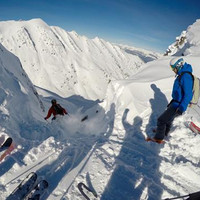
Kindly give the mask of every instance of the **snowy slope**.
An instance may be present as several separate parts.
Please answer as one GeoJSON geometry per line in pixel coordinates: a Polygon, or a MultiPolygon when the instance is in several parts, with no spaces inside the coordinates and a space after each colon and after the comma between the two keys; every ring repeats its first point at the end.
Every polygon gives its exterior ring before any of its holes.
{"type": "MultiPolygon", "coordinates": [[[[41,90],[47,97],[42,99],[46,108],[49,106],[49,102],[52,97],[56,97],[62,105],[68,109],[70,115],[60,119],[53,123],[46,123],[42,118],[42,112],[36,100],[33,100],[34,95],[25,95],[25,90],[29,86],[19,87],[19,81],[24,84],[22,77],[16,77],[6,71],[5,66],[9,67],[8,62],[11,62],[10,53],[6,52],[1,58],[5,61],[1,66],[1,84],[4,91],[6,87],[10,88],[6,90],[18,93],[7,98],[3,91],[1,110],[7,109],[7,117],[1,126],[1,134],[12,136],[18,148],[13,154],[0,163],[1,170],[0,175],[0,194],[2,199],[6,199],[23,178],[32,171],[36,171],[40,179],[45,178],[49,183],[49,190],[42,199],[54,200],[61,199],[75,200],[84,199],[77,188],[78,183],[82,182],[94,189],[98,196],[97,199],[89,192],[90,199],[116,200],[127,199],[161,199],[198,191],[200,187],[200,177],[199,162],[200,152],[198,147],[200,136],[192,133],[184,124],[185,115],[175,121],[174,130],[166,143],[162,145],[144,142],[144,138],[150,133],[151,128],[155,125],[157,116],[164,110],[170,97],[171,89],[175,74],[168,68],[169,58],[164,58],[146,64],[143,69],[129,80],[116,81],[111,83],[104,102],[89,101],[79,96],[64,98],[58,96],[45,90],[41,90]],[[31,112],[27,113],[27,109],[20,108],[20,119],[17,105],[20,100],[27,104],[31,104],[31,112]],[[81,123],[81,119],[88,114],[88,119],[81,123]],[[5,104],[10,99],[13,103],[5,104]]],[[[198,57],[187,57],[186,60],[193,65],[195,74],[200,75],[198,57]]],[[[11,65],[20,66],[15,59],[11,65]]],[[[20,68],[16,68],[20,75],[20,68]]],[[[1,113],[2,119],[5,113],[1,113]]]]}
{"type": "MultiPolygon", "coordinates": [[[[8,129],[12,127],[13,120],[17,123],[21,120],[24,120],[25,116],[21,116],[21,111],[26,112],[26,116],[38,114],[34,112],[44,112],[45,110],[44,106],[37,92],[32,83],[23,69],[20,62],[18,58],[8,51],[0,44],[0,57],[1,77],[0,82],[1,80],[1,119],[2,117],[1,125],[8,129]]],[[[15,134],[19,134],[17,129],[15,134]]]]}
{"type": "Polygon", "coordinates": [[[59,172],[59,168],[63,169],[61,166],[72,159],[71,165],[64,166],[64,169],[69,166],[69,171],[81,161],[87,153],[98,135],[104,133],[107,129],[107,124],[109,120],[106,116],[104,110],[98,105],[98,101],[90,101],[75,95],[66,100],[53,93],[41,89],[45,95],[50,96],[45,99],[38,95],[34,87],[26,74],[22,68],[18,58],[8,51],[1,45],[0,48],[0,69],[1,73],[0,78],[1,91],[0,112],[1,121],[0,130],[0,136],[11,137],[13,138],[16,148],[12,155],[8,157],[5,161],[0,163],[1,170],[0,175],[0,183],[1,187],[0,192],[1,199],[6,199],[22,177],[31,171],[41,170],[44,169],[46,173],[40,173],[45,176],[48,171],[48,178],[51,183],[51,189],[55,187],[58,182],[54,182],[55,180],[60,181],[65,174],[59,172]],[[49,106],[50,99],[56,97],[63,106],[70,109],[67,109],[70,114],[65,120],[52,124],[43,120],[49,106]],[[81,119],[85,116],[85,110],[87,110],[87,115],[98,115],[98,121],[94,118],[92,123],[80,123],[81,119]],[[98,125],[91,125],[98,122],[98,125]],[[60,175],[55,173],[57,171],[60,175]]]}
{"type": "MultiPolygon", "coordinates": [[[[124,79],[135,73],[140,66],[146,62],[145,60],[140,58],[139,56],[127,53],[119,47],[101,39],[97,38],[91,40],[74,32],[68,32],[58,27],[50,27],[43,21],[39,19],[34,19],[29,21],[12,21],[0,22],[0,42],[10,51],[20,58],[23,67],[30,78],[35,85],[56,93],[64,97],[67,97],[73,94],[77,94],[90,99],[100,99],[104,98],[107,86],[112,80],[124,79]]],[[[152,60],[157,58],[159,55],[148,55],[152,60]]]]}
{"type": "Polygon", "coordinates": [[[199,55],[200,53],[200,33],[199,35],[200,29],[200,19],[197,19],[195,23],[189,26],[186,31],[183,31],[180,36],[176,37],[176,41],[169,46],[165,54],[166,55],[174,55],[178,56],[185,55],[185,56],[190,55],[199,55]]]}
{"type": "MultiPolygon", "coordinates": [[[[172,85],[175,77],[169,66],[170,56],[149,62],[142,66],[136,74],[125,80],[117,80],[110,83],[103,101],[87,100],[78,93],[68,97],[64,97],[39,85],[37,89],[41,95],[37,94],[30,80],[22,68],[18,58],[9,52],[1,45],[0,50],[0,116],[1,120],[0,127],[0,135],[11,136],[17,147],[13,153],[0,163],[0,196],[2,200],[9,196],[23,178],[33,171],[38,174],[39,179],[45,178],[49,183],[49,189],[42,199],[55,200],[79,200],[84,198],[77,188],[78,183],[83,182],[97,193],[97,199],[89,192],[90,199],[113,200],[142,200],[146,199],[157,200],[195,192],[200,189],[200,152],[199,148],[200,136],[193,133],[183,124],[189,115],[182,116],[175,121],[173,128],[164,145],[148,143],[144,140],[146,136],[152,134],[151,130],[156,124],[157,117],[162,113],[171,97],[172,85]],[[70,115],[62,117],[52,123],[43,119],[47,112],[52,98],[56,98],[61,105],[67,109],[70,115]],[[88,116],[87,120],[81,122],[81,118],[88,116]]],[[[199,56],[188,56],[183,58],[193,66],[194,74],[200,76],[200,67],[199,56]]],[[[93,96],[93,92],[87,88],[88,96],[93,96]]],[[[57,84],[61,84],[61,78],[57,84]]]]}
{"type": "MultiPolygon", "coordinates": [[[[187,115],[180,117],[175,121],[173,131],[165,144],[161,145],[153,143],[148,143],[144,141],[145,137],[152,135],[151,129],[155,126],[157,117],[163,112],[171,97],[171,90],[174,78],[174,74],[169,67],[169,58],[162,59],[148,63],[144,69],[129,80],[119,81],[114,82],[107,93],[106,101],[101,105],[107,110],[113,110],[115,117],[112,126],[112,134],[107,133],[107,139],[103,145],[100,141],[96,146],[96,149],[84,168],[76,179],[69,192],[66,199],[80,199],[76,185],[81,181],[88,184],[92,182],[94,187],[98,193],[100,199],[106,200],[123,199],[131,200],[134,199],[163,199],[167,198],[199,191],[200,185],[200,180],[199,159],[200,153],[198,145],[200,141],[200,136],[196,135],[186,128],[184,123],[187,118],[187,115]],[[91,178],[88,178],[89,174],[91,178]]],[[[200,76],[199,70],[200,65],[197,57],[187,57],[186,61],[192,64],[196,75],[200,76]]]]}

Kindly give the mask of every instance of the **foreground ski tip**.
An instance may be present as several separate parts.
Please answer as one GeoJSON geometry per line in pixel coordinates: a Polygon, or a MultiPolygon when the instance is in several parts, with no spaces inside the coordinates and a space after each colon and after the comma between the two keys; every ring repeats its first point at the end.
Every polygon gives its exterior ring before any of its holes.
{"type": "Polygon", "coordinates": [[[17,187],[6,200],[21,200],[25,198],[30,192],[32,190],[37,179],[37,174],[33,172],[29,173],[31,174],[28,174],[17,187]]]}
{"type": "Polygon", "coordinates": [[[15,146],[13,142],[12,138],[9,137],[1,146],[0,149],[1,154],[0,157],[0,162],[3,161],[4,158],[10,154],[11,154],[11,153],[15,148],[15,146]]]}
{"type": "Polygon", "coordinates": [[[1,145],[0,150],[1,151],[2,151],[10,147],[13,141],[12,138],[8,137],[10,138],[6,139],[6,141],[1,145]]]}
{"type": "Polygon", "coordinates": [[[164,140],[160,140],[148,137],[145,139],[148,143],[149,141],[154,142],[160,144],[164,144],[166,142],[164,140]]]}
{"type": "Polygon", "coordinates": [[[192,122],[190,122],[189,125],[189,127],[194,133],[199,134],[200,134],[200,128],[192,122]]]}
{"type": "Polygon", "coordinates": [[[7,156],[10,154],[11,154],[11,152],[15,149],[15,145],[13,143],[9,146],[11,147],[7,147],[9,148],[4,151],[4,152],[0,157],[0,162],[7,156]]]}
{"type": "Polygon", "coordinates": [[[26,199],[31,200],[38,200],[42,199],[42,197],[46,191],[48,187],[49,184],[48,183],[46,180],[41,180],[34,188],[30,193],[26,199]]]}

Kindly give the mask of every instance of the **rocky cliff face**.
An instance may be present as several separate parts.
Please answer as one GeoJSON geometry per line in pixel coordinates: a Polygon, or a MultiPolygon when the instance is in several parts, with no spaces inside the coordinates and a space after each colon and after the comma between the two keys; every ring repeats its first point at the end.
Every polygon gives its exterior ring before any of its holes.
{"type": "Polygon", "coordinates": [[[188,27],[187,30],[182,32],[180,36],[176,37],[176,41],[168,47],[168,48],[165,53],[165,55],[184,56],[190,55],[194,55],[195,56],[200,54],[200,20],[196,20],[196,22],[188,27]]]}

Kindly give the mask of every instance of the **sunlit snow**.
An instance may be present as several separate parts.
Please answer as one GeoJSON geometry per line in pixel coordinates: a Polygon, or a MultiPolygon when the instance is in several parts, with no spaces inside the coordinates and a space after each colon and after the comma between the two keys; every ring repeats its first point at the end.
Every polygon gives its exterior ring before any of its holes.
{"type": "MultiPolygon", "coordinates": [[[[171,90],[175,77],[169,66],[170,56],[162,57],[154,56],[150,59],[150,52],[146,53],[149,60],[141,60],[145,57],[145,51],[137,55],[130,54],[137,51],[131,47],[127,53],[127,47],[119,47],[97,38],[90,40],[73,32],[69,33],[57,27],[50,27],[40,20],[34,20],[30,23],[13,21],[0,23],[0,85],[0,135],[13,138],[16,148],[13,152],[0,163],[0,193],[1,199],[6,199],[23,179],[32,171],[37,172],[39,179],[46,179],[49,183],[49,189],[41,199],[56,200],[77,200],[84,199],[77,187],[79,182],[83,182],[97,193],[97,198],[86,192],[91,199],[112,200],[140,200],[147,199],[157,200],[200,191],[200,152],[199,148],[200,136],[195,134],[185,126],[185,121],[189,119],[187,114],[176,119],[169,136],[164,144],[149,143],[145,141],[146,136],[153,134],[152,130],[156,125],[156,119],[163,112],[171,98],[171,90]],[[53,121],[44,119],[51,104],[51,98],[55,98],[70,114],[53,121]],[[11,39],[9,32],[14,26],[18,39],[11,39]],[[28,42],[18,47],[20,41],[28,42]],[[27,30],[31,30],[31,40],[27,30]],[[86,116],[86,121],[80,121],[86,116]],[[25,41],[24,37],[29,37],[25,41]],[[71,73],[69,77],[66,73],[71,73]],[[75,86],[72,82],[76,82],[75,86]]],[[[199,55],[191,53],[184,57],[185,61],[191,64],[195,75],[200,76],[200,69],[199,55]]],[[[189,44],[197,40],[187,31],[189,44]]],[[[195,24],[187,30],[197,30],[199,24],[195,24]]]]}

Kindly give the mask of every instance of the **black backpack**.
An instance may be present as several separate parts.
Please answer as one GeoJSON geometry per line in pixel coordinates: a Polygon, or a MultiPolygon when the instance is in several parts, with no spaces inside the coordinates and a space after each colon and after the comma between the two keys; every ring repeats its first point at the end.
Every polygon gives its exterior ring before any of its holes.
{"type": "Polygon", "coordinates": [[[56,114],[64,115],[63,114],[63,108],[58,104],[54,105],[53,107],[56,112],[56,114]]]}

